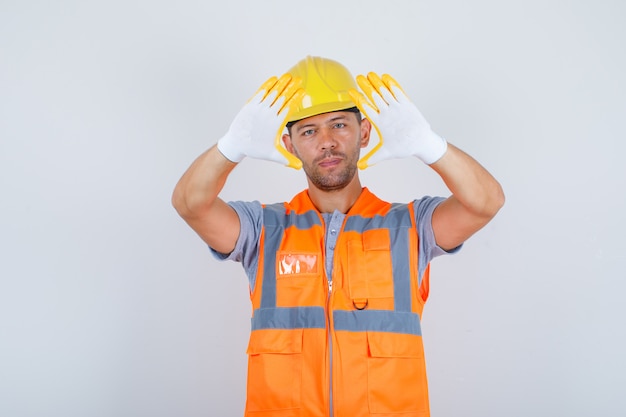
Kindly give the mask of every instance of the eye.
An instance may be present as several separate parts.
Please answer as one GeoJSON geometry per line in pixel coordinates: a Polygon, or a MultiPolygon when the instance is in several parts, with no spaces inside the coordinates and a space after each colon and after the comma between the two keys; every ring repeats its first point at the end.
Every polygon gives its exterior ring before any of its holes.
{"type": "Polygon", "coordinates": [[[345,123],[341,122],[339,122],[334,125],[334,128],[336,128],[340,129],[345,127],[345,123]]]}
{"type": "Polygon", "coordinates": [[[305,136],[310,136],[314,134],[314,130],[313,129],[309,129],[307,130],[302,132],[302,135],[305,136]]]}

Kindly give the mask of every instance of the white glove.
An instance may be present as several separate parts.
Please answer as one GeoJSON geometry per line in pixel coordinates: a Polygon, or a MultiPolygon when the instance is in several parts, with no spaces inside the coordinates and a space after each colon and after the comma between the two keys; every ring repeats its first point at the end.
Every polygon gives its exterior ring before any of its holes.
{"type": "Polygon", "coordinates": [[[280,145],[282,135],[291,109],[290,105],[305,93],[300,87],[301,80],[285,73],[280,79],[272,77],[265,82],[256,93],[240,111],[232,122],[226,134],[217,141],[217,149],[228,159],[233,162],[240,162],[245,156],[277,162],[297,169],[301,168],[301,162],[280,145]]]}
{"type": "Polygon", "coordinates": [[[364,115],[374,126],[378,133],[380,141],[370,152],[359,160],[359,168],[363,169],[383,160],[413,156],[417,157],[427,164],[432,164],[442,157],[447,149],[447,142],[431,130],[430,126],[417,108],[405,94],[399,85],[390,75],[386,74],[381,77],[371,71],[366,77],[362,75],[357,76],[357,83],[366,96],[355,90],[350,90],[350,95],[364,115]]]}

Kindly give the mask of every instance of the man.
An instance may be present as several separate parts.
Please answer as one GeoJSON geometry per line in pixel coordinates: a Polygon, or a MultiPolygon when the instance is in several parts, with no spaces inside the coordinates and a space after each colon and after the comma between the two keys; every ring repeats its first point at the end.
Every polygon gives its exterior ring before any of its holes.
{"type": "Polygon", "coordinates": [[[456,251],[464,241],[490,221],[505,201],[500,184],[475,160],[434,133],[424,118],[391,76],[371,73],[355,80],[344,66],[327,58],[306,57],[279,79],[271,77],[235,118],[224,138],[194,161],[177,185],[172,198],[175,208],[220,259],[241,261],[249,277],[253,316],[248,352],[249,358],[246,416],[327,416],[342,417],[385,416],[428,417],[429,410],[420,318],[428,293],[429,261],[438,255],[456,251]],[[218,196],[230,172],[246,156],[270,160],[304,169],[309,187],[287,203],[263,205],[257,202],[223,202],[218,196]],[[425,197],[407,204],[391,204],[378,199],[360,183],[358,171],[382,159],[416,156],[438,173],[453,194],[446,199],[425,197]],[[368,145],[372,127],[376,128],[382,141],[367,155],[359,161],[360,150],[368,145]],[[285,148],[277,146],[281,135],[285,148]]]}

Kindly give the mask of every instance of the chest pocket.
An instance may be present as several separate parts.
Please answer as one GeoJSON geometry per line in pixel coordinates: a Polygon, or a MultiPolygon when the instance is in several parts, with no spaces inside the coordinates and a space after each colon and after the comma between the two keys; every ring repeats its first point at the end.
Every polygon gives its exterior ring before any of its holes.
{"type": "Polygon", "coordinates": [[[349,294],[352,300],[364,300],[393,297],[394,293],[393,284],[392,263],[389,233],[387,229],[372,229],[360,234],[361,239],[352,239],[347,242],[348,261],[347,265],[349,294]]]}
{"type": "Polygon", "coordinates": [[[279,251],[277,254],[277,261],[276,270],[278,279],[288,276],[299,276],[312,275],[314,276],[319,274],[321,257],[317,252],[297,253],[290,251],[279,251]]]}

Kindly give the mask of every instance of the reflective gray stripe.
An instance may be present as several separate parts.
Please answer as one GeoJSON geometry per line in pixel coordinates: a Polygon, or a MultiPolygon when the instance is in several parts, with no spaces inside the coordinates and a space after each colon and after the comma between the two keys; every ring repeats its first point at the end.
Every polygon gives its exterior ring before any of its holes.
{"type": "Polygon", "coordinates": [[[411,279],[409,261],[409,231],[412,227],[411,217],[412,213],[406,204],[393,204],[388,213],[384,216],[377,215],[371,218],[366,218],[359,216],[352,216],[347,219],[344,231],[356,231],[361,233],[367,230],[385,228],[389,230],[391,243],[392,269],[394,285],[394,310],[401,312],[411,312],[411,279]]]}
{"type": "Polygon", "coordinates": [[[322,223],[320,217],[316,211],[310,210],[302,214],[298,214],[292,211],[287,216],[285,206],[281,203],[266,206],[264,209],[264,226],[272,226],[286,228],[290,226],[294,226],[299,229],[306,230],[316,225],[322,226],[322,223]]]}
{"type": "Polygon", "coordinates": [[[336,331],[352,331],[356,332],[365,331],[372,331],[387,332],[416,335],[421,336],[421,332],[420,319],[417,313],[391,311],[389,310],[369,310],[365,309],[352,311],[336,310],[333,313],[334,327],[336,331]]]}
{"type": "Polygon", "coordinates": [[[377,215],[373,217],[364,217],[357,215],[351,216],[346,220],[345,231],[354,231],[361,232],[367,230],[385,228],[412,227],[411,219],[409,215],[410,213],[406,204],[399,204],[395,203],[385,216],[377,215]]]}
{"type": "Polygon", "coordinates": [[[411,278],[409,266],[409,246],[408,237],[409,229],[403,227],[390,230],[392,246],[391,252],[392,260],[392,270],[394,285],[394,310],[400,312],[411,312],[411,278]]]}
{"type": "Polygon", "coordinates": [[[278,226],[276,220],[279,215],[279,210],[282,209],[283,215],[285,210],[283,206],[278,204],[264,209],[264,244],[263,275],[262,290],[260,308],[271,308],[276,306],[276,263],[275,261],[276,253],[284,235],[283,228],[278,226]]]}
{"type": "Polygon", "coordinates": [[[284,230],[290,226],[294,226],[299,229],[305,230],[317,225],[321,226],[321,221],[316,211],[309,211],[299,215],[293,212],[286,216],[286,209],[282,203],[265,206],[263,210],[264,216],[264,227],[265,231],[264,244],[264,260],[263,281],[260,308],[272,308],[276,306],[276,254],[284,236],[284,230]]]}
{"type": "Polygon", "coordinates": [[[326,328],[325,311],[323,307],[281,307],[277,308],[262,308],[255,310],[252,318],[251,325],[251,330],[270,329],[290,329],[313,328],[318,328],[322,329],[326,328]]]}

